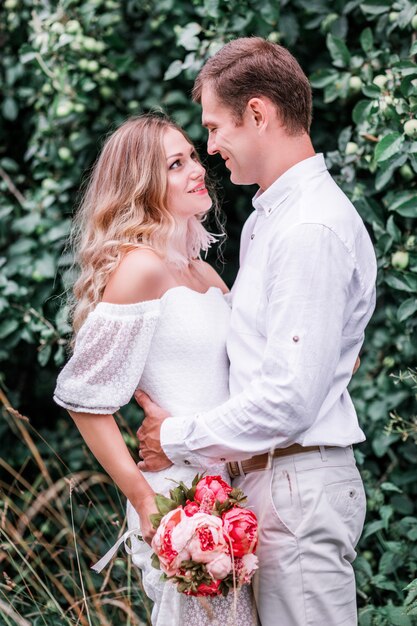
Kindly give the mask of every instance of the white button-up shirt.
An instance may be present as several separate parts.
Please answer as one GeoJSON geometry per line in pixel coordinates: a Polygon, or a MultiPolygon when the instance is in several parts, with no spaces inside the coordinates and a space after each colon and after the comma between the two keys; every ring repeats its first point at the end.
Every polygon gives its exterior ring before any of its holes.
{"type": "Polygon", "coordinates": [[[242,460],[278,447],[286,447],[292,444],[345,446],[365,440],[347,389],[355,362],[364,339],[364,332],[375,306],[376,260],[372,244],[365,227],[353,205],[329,175],[322,155],[317,155],[300,162],[288,170],[264,192],[258,192],[253,201],[254,209],[242,231],[240,269],[231,293],[232,305],[231,323],[227,346],[230,362],[230,400],[210,411],[191,416],[169,418],[162,424],[161,441],[164,451],[173,462],[195,464],[228,460],[242,460]]]}

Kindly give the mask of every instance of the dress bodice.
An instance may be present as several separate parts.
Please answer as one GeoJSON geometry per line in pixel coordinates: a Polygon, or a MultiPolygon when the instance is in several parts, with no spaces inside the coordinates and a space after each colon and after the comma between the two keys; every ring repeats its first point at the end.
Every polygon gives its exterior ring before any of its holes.
{"type": "Polygon", "coordinates": [[[173,413],[187,414],[210,409],[227,400],[229,396],[228,378],[229,364],[226,351],[226,338],[229,325],[230,310],[220,289],[211,287],[206,293],[200,293],[184,287],[176,287],[168,291],[162,299],[160,315],[153,335],[148,354],[138,386],[161,406],[173,413]]]}

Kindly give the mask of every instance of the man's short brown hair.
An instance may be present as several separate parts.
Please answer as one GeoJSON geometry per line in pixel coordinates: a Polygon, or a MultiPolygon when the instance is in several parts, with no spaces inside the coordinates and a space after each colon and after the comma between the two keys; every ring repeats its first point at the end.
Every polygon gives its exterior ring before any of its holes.
{"type": "Polygon", "coordinates": [[[254,97],[266,96],[276,105],[283,124],[289,133],[294,135],[309,131],[312,113],[312,100],[311,87],[307,78],[297,61],[286,48],[259,37],[237,38],[227,44],[206,62],[196,78],[192,94],[194,101],[201,102],[201,98],[203,85],[209,83],[214,89],[217,98],[232,110],[237,123],[240,123],[248,101],[254,97]]]}

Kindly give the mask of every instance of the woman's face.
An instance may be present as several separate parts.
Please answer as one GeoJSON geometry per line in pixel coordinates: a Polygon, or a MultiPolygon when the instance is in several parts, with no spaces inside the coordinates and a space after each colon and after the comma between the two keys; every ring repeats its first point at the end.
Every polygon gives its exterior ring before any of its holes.
{"type": "Polygon", "coordinates": [[[195,149],[180,132],[173,128],[168,128],[165,133],[163,141],[166,159],[168,179],[167,192],[167,207],[171,214],[187,219],[192,216],[205,213],[210,209],[212,202],[205,186],[205,170],[199,161],[195,149]]]}

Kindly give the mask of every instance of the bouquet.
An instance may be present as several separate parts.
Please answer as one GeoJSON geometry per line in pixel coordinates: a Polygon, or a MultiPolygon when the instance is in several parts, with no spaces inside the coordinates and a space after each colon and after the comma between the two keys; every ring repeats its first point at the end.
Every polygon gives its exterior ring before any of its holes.
{"type": "Polygon", "coordinates": [[[175,489],[170,490],[170,498],[157,494],[155,500],[159,513],[151,516],[151,520],[157,531],[151,543],[153,548],[152,565],[163,571],[162,578],[176,584],[179,592],[196,596],[206,596],[227,595],[231,588],[235,589],[248,582],[257,568],[258,557],[254,554],[257,544],[257,519],[255,514],[243,506],[246,498],[241,490],[232,488],[219,476],[208,476],[196,475],[190,488],[180,481],[175,489]]]}

